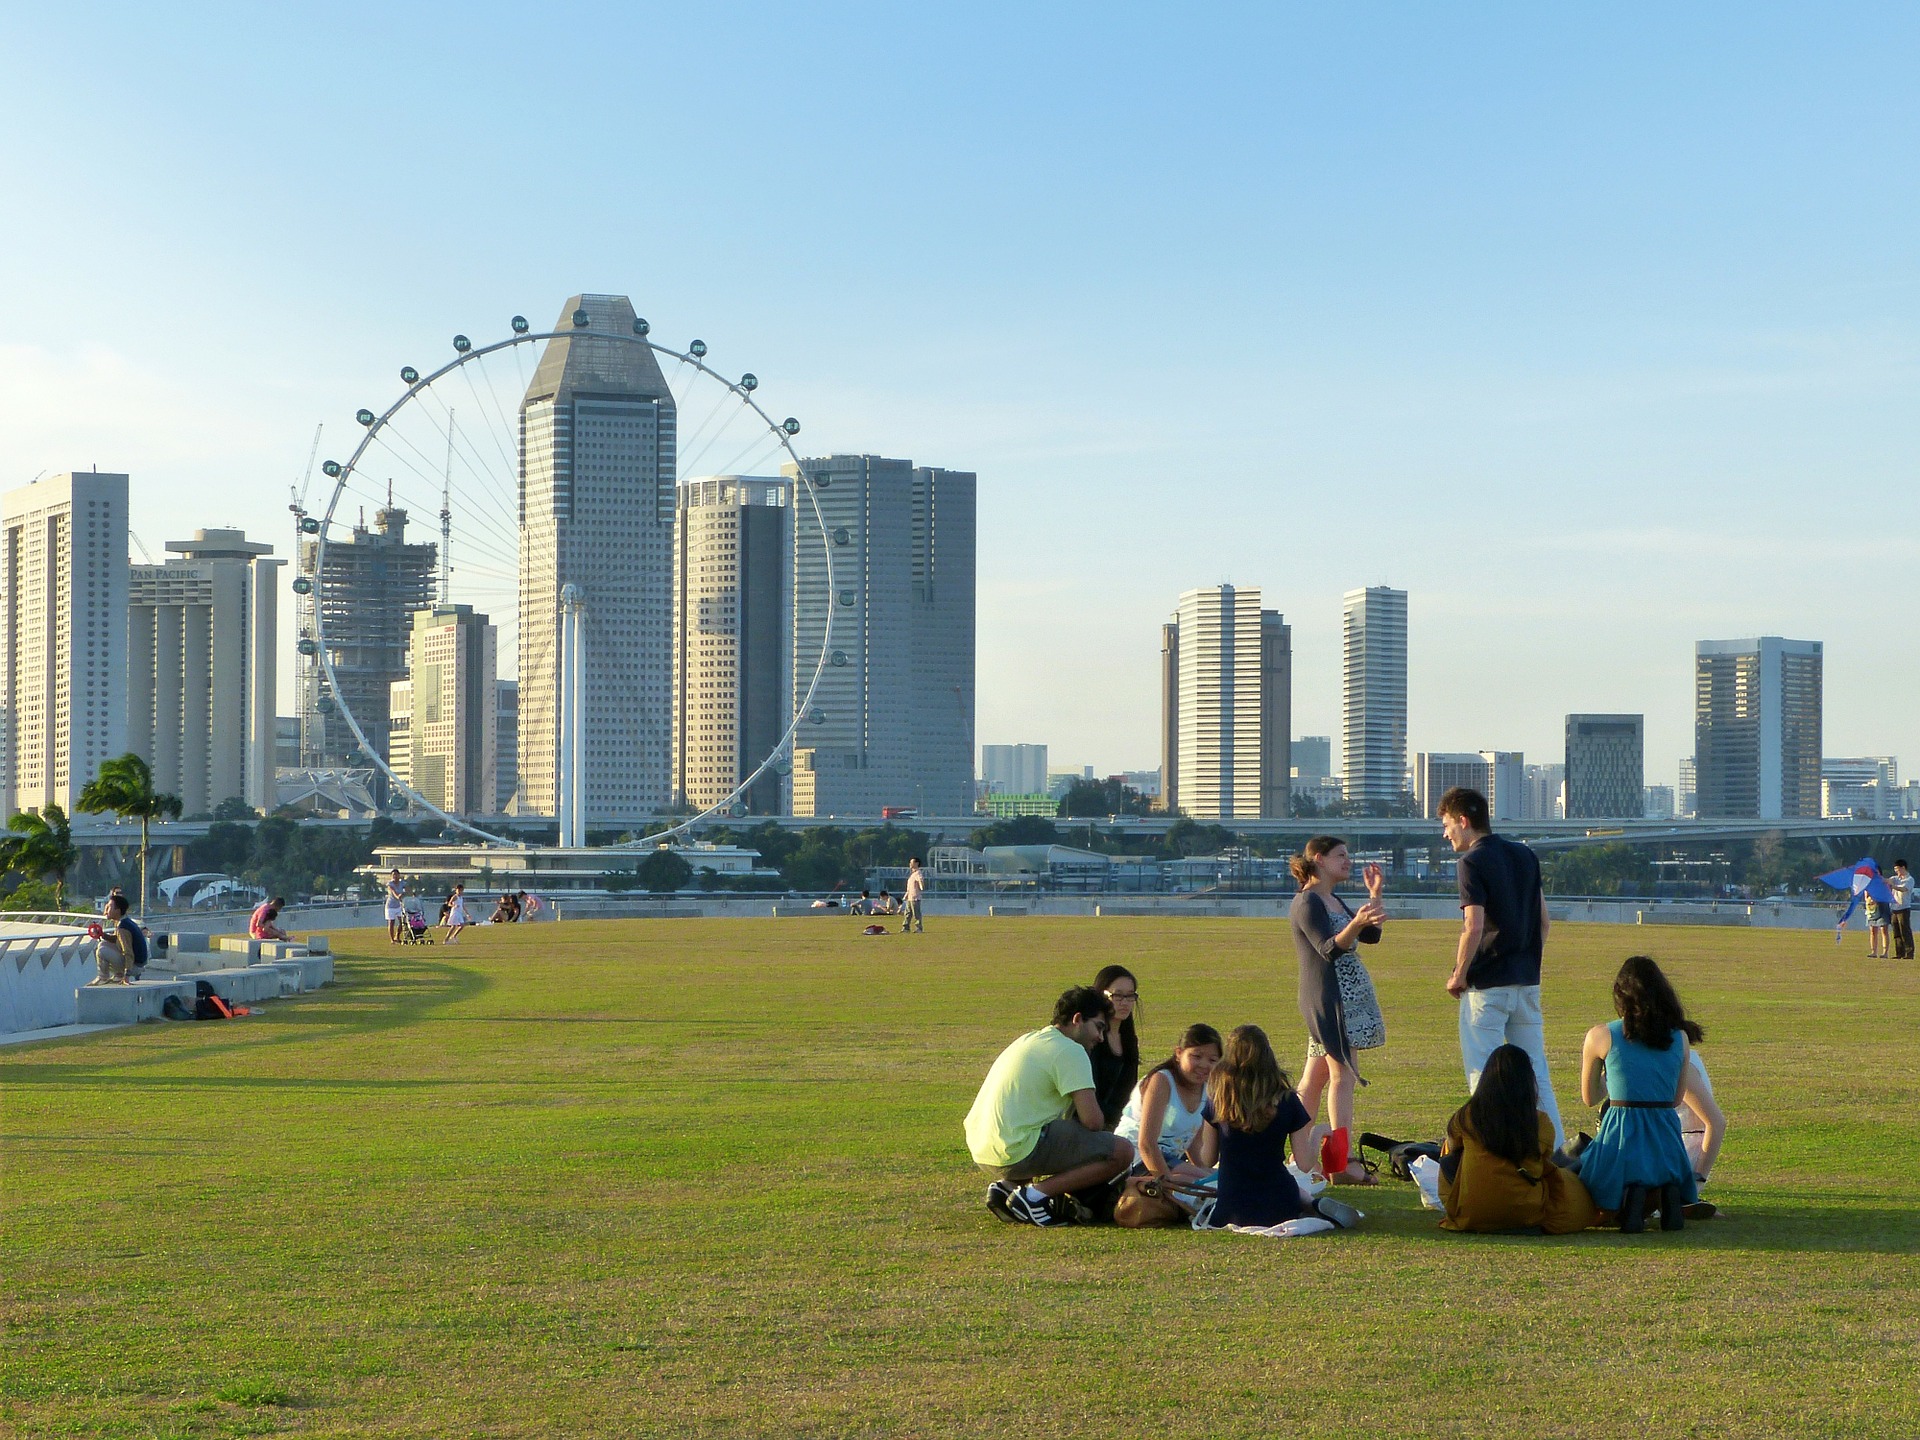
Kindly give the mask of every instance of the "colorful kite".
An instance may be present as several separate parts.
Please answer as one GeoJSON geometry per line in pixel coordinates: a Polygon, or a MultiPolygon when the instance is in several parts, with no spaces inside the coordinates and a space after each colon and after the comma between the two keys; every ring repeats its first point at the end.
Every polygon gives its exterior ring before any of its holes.
{"type": "Polygon", "coordinates": [[[1892,894],[1873,858],[1867,857],[1852,866],[1832,871],[1820,876],[1821,882],[1834,889],[1850,893],[1849,903],[1840,916],[1836,929],[1836,944],[1847,921],[1864,897],[1886,907],[1892,906],[1892,894]]]}

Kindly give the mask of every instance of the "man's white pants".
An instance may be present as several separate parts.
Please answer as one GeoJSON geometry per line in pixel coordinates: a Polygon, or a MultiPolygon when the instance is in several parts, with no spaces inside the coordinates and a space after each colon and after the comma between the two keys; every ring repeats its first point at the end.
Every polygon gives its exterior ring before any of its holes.
{"type": "Polygon", "coordinates": [[[1556,1146],[1564,1145],[1565,1134],[1550,1077],[1544,1039],[1539,985],[1510,985],[1466,990],[1460,998],[1459,1027],[1461,1048],[1469,1093],[1476,1088],[1489,1055],[1502,1044],[1516,1044],[1530,1056],[1537,1083],[1539,1107],[1552,1119],[1556,1146]]]}

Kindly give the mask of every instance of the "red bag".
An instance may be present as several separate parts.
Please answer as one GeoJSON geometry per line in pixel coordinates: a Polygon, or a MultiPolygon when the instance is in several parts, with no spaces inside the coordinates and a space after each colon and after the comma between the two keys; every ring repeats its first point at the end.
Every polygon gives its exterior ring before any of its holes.
{"type": "Polygon", "coordinates": [[[1322,1171],[1330,1180],[1336,1175],[1346,1170],[1351,1160],[1351,1136],[1349,1130],[1343,1128],[1330,1131],[1323,1139],[1320,1158],[1322,1171]]]}

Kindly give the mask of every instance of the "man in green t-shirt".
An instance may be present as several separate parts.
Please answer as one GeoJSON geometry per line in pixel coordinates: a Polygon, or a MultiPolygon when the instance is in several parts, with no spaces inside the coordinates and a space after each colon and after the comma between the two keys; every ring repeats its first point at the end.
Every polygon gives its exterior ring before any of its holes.
{"type": "Polygon", "coordinates": [[[987,1193],[988,1210],[1005,1221],[1043,1226],[1057,1224],[1070,1213],[1060,1196],[1108,1182],[1126,1171],[1135,1156],[1132,1143],[1107,1131],[1095,1091],[1088,1048],[1103,1042],[1113,1012],[1111,1000],[1097,988],[1072,988],[1055,1004],[1052,1025],[1016,1039],[994,1062],[964,1123],[965,1133],[974,1162],[995,1178],[987,1193]]]}

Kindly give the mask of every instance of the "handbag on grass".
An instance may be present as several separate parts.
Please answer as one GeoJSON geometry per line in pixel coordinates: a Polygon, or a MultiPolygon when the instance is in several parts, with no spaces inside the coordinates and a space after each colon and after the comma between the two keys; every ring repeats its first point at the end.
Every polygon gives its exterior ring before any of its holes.
{"type": "Polygon", "coordinates": [[[1166,1176],[1142,1175],[1128,1178],[1114,1210],[1114,1223],[1124,1228],[1147,1228],[1187,1224],[1190,1212],[1174,1197],[1179,1194],[1210,1198],[1214,1193],[1213,1186],[1181,1181],[1166,1176]]]}

